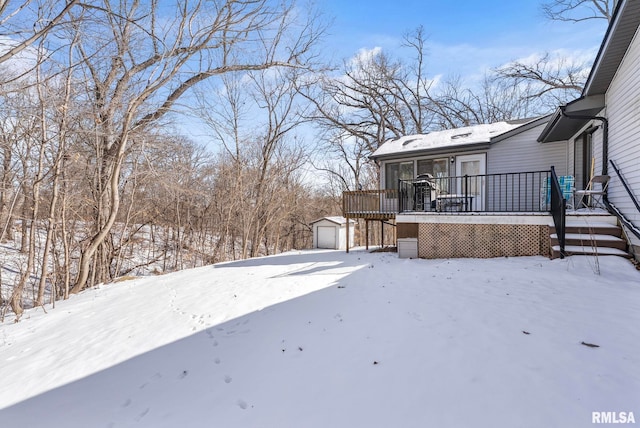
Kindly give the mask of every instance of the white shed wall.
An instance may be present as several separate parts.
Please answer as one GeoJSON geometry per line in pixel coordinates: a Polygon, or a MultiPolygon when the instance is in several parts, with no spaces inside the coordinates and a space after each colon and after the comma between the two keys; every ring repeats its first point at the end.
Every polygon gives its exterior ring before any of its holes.
{"type": "MultiPolygon", "coordinates": [[[[346,250],[346,238],[347,236],[346,223],[342,224],[338,224],[334,222],[325,219],[321,219],[313,224],[313,248],[319,248],[318,238],[319,232],[319,228],[333,228],[335,235],[335,242],[336,244],[334,249],[346,250]]],[[[351,222],[349,229],[349,241],[350,247],[353,247],[355,235],[355,224],[351,222]]]]}

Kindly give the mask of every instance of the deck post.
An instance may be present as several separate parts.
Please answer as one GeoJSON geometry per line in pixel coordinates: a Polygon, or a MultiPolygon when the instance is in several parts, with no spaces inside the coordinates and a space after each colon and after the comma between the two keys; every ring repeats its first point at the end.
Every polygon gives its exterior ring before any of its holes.
{"type": "Polygon", "coordinates": [[[368,252],[369,248],[369,220],[367,219],[365,219],[365,233],[366,249],[368,252]]]}
{"type": "Polygon", "coordinates": [[[349,249],[350,243],[349,239],[350,231],[349,233],[350,220],[349,216],[345,212],[346,222],[346,253],[349,253],[349,249]]]}
{"type": "Polygon", "coordinates": [[[381,226],[381,248],[385,247],[384,246],[384,220],[380,220],[381,226]]]}

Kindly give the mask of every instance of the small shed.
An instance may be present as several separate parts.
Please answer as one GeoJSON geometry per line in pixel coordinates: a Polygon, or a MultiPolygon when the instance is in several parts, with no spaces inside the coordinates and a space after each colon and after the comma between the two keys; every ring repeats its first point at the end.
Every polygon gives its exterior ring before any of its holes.
{"type": "MultiPolygon", "coordinates": [[[[321,218],[312,222],[313,232],[313,248],[336,249],[345,250],[347,245],[347,219],[340,216],[330,216],[321,218]]],[[[351,224],[349,228],[349,242],[352,247],[354,240],[355,220],[349,220],[351,224]]]]}

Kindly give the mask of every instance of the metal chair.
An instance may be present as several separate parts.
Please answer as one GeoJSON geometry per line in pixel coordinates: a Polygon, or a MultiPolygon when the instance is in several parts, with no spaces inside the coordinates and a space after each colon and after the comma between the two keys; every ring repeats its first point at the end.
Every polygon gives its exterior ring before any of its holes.
{"type": "Polygon", "coordinates": [[[600,206],[605,209],[603,198],[606,194],[608,185],[611,177],[607,175],[597,175],[592,178],[587,185],[585,190],[574,190],[574,197],[579,198],[575,208],[580,208],[583,204],[587,208],[594,208],[600,206]],[[598,190],[595,185],[600,185],[598,190]],[[585,198],[588,201],[585,203],[585,198]]]}

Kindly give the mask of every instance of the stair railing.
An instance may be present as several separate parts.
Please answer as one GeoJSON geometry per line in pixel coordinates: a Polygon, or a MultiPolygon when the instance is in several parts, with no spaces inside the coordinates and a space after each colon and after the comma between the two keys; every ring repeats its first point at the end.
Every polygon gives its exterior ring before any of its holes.
{"type": "Polygon", "coordinates": [[[550,209],[553,219],[560,250],[560,258],[564,258],[565,254],[566,217],[566,200],[563,195],[563,192],[558,179],[554,166],[551,166],[550,188],[550,198],[551,200],[550,209]]]}
{"type": "MultiPolygon", "coordinates": [[[[634,235],[640,239],[640,232],[637,227],[620,212],[618,208],[611,204],[605,196],[604,202],[608,209],[615,214],[618,218],[634,235]]],[[[620,180],[624,188],[628,194],[635,206],[639,213],[640,211],[640,204],[617,166],[614,161],[610,159],[609,161],[615,172],[617,176],[620,180]]]]}

